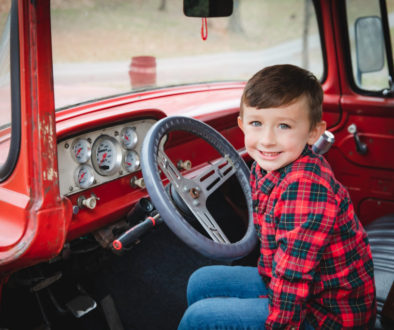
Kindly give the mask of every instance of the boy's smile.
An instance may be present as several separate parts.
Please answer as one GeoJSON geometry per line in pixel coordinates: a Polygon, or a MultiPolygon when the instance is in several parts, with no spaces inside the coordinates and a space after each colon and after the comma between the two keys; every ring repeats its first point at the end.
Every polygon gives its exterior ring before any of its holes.
{"type": "Polygon", "coordinates": [[[245,143],[246,149],[250,156],[266,171],[273,171],[281,168],[296,160],[301,154],[306,144],[313,144],[324,131],[325,127],[325,122],[318,123],[315,128],[310,128],[309,108],[306,96],[302,96],[289,104],[274,108],[270,108],[258,109],[254,107],[243,106],[243,116],[238,118],[238,124],[245,134],[245,143]]]}

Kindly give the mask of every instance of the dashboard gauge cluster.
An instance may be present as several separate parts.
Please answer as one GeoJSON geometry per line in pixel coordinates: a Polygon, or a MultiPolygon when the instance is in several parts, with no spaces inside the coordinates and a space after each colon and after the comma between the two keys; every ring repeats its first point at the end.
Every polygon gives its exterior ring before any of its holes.
{"type": "Polygon", "coordinates": [[[58,152],[59,174],[60,191],[62,195],[69,195],[104,183],[140,170],[140,152],[143,140],[148,130],[156,121],[152,119],[145,119],[105,128],[82,134],[58,143],[58,152]]]}

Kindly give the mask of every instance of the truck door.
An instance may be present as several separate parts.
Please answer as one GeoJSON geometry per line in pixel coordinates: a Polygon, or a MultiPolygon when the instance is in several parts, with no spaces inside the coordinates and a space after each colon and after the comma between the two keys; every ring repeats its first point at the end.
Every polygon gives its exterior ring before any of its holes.
{"type": "Polygon", "coordinates": [[[64,244],[67,222],[71,217],[71,207],[60,198],[58,186],[55,123],[52,78],[52,68],[49,5],[49,1],[9,0],[1,9],[8,7],[9,11],[8,19],[0,22],[2,36],[0,42],[0,115],[0,247],[0,285],[2,276],[15,270],[51,258],[59,252],[64,244]]]}
{"type": "Polygon", "coordinates": [[[392,43],[390,37],[390,31],[394,25],[394,1],[365,0],[359,1],[348,0],[333,2],[334,22],[334,30],[338,60],[339,83],[341,90],[340,104],[341,118],[338,124],[331,128],[337,138],[334,146],[327,156],[339,181],[346,185],[350,193],[358,215],[365,225],[377,218],[394,212],[394,100],[392,43]]]}

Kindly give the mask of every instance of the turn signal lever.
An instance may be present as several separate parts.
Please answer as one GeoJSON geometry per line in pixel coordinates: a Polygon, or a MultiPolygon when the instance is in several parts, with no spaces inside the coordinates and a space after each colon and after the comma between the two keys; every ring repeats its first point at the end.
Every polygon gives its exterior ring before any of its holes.
{"type": "Polygon", "coordinates": [[[127,222],[129,226],[133,226],[138,222],[147,217],[151,215],[154,209],[154,207],[150,199],[146,198],[141,198],[128,213],[126,217],[127,222]]]}
{"type": "Polygon", "coordinates": [[[158,213],[153,216],[149,216],[143,221],[127,230],[116,239],[112,243],[112,247],[115,251],[119,252],[123,251],[129,247],[140,237],[150,229],[163,222],[158,213]]]}

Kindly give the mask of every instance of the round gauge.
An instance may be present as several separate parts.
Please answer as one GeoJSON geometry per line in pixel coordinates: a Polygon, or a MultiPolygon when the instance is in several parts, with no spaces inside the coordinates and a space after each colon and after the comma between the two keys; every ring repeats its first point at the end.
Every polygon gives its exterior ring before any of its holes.
{"type": "Polygon", "coordinates": [[[102,135],[97,138],[93,145],[92,150],[92,162],[95,170],[100,174],[104,176],[112,175],[118,171],[121,165],[122,158],[122,154],[120,145],[118,141],[114,138],[107,135],[102,135]]]}
{"type": "Polygon", "coordinates": [[[124,164],[124,168],[129,172],[133,172],[138,170],[140,166],[140,159],[138,154],[134,151],[128,151],[125,156],[123,166],[124,164]]]}
{"type": "Polygon", "coordinates": [[[121,138],[122,144],[125,149],[133,149],[136,145],[138,141],[138,137],[135,128],[131,127],[126,127],[122,129],[121,134],[121,138]]]}
{"type": "Polygon", "coordinates": [[[80,165],[76,170],[74,174],[74,178],[75,182],[80,188],[85,189],[91,186],[94,182],[94,173],[92,168],[88,165],[80,165]]]}
{"type": "Polygon", "coordinates": [[[85,163],[88,161],[91,155],[91,147],[89,142],[85,139],[83,139],[79,138],[74,141],[72,145],[71,151],[74,159],[80,164],[85,163]]]}

